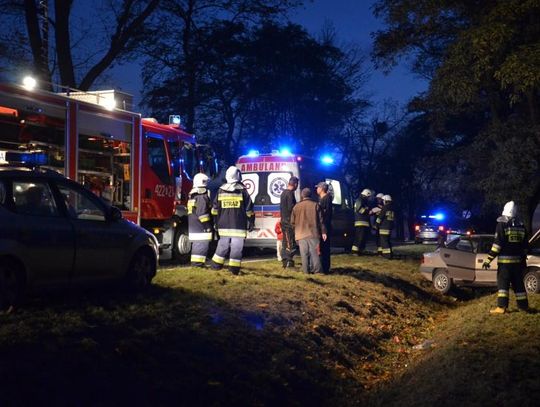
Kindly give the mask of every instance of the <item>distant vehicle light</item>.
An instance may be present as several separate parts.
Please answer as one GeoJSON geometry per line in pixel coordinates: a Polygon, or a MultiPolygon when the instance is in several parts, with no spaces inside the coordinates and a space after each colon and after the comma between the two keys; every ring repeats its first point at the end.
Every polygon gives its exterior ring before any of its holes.
{"type": "Polygon", "coordinates": [[[24,77],[22,82],[25,89],[30,91],[34,89],[36,87],[37,83],[36,79],[30,76],[25,76],[27,77],[24,77]]]}
{"type": "Polygon", "coordinates": [[[466,233],[469,237],[471,235],[471,231],[467,231],[466,233]]]}
{"type": "Polygon", "coordinates": [[[330,156],[328,155],[326,155],[321,158],[322,163],[326,165],[330,165],[334,163],[334,159],[330,156]]]}
{"type": "Polygon", "coordinates": [[[444,231],[444,226],[439,226],[438,230],[439,228],[439,231],[444,231]]]}
{"type": "Polygon", "coordinates": [[[181,124],[181,116],[179,115],[169,115],[169,125],[173,125],[178,126],[181,124]]]}
{"type": "Polygon", "coordinates": [[[415,231],[419,231],[420,230],[420,226],[418,225],[415,226],[415,231]]]}
{"type": "Polygon", "coordinates": [[[250,150],[247,155],[249,157],[255,157],[259,156],[259,151],[255,150],[250,150]]]}

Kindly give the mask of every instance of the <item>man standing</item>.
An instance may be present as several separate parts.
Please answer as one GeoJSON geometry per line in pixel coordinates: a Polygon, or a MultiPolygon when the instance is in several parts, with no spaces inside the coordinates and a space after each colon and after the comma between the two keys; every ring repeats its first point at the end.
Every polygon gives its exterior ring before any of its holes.
{"type": "Polygon", "coordinates": [[[378,193],[375,198],[376,198],[376,206],[371,209],[370,214],[374,216],[374,227],[376,235],[377,254],[382,256],[382,249],[380,239],[380,235],[379,230],[377,226],[377,221],[382,209],[384,205],[383,201],[383,197],[386,195],[382,193],[378,193]]]}
{"type": "Polygon", "coordinates": [[[323,273],[327,274],[330,272],[331,258],[331,239],[330,239],[332,228],[332,221],[333,209],[332,204],[333,198],[332,194],[328,193],[329,185],[325,182],[319,182],[316,190],[319,197],[319,204],[322,211],[323,223],[325,227],[327,236],[326,240],[322,240],[320,243],[320,259],[323,273]]]}
{"type": "Polygon", "coordinates": [[[516,219],[517,207],[513,201],[510,201],[505,204],[502,214],[497,220],[496,230],[493,244],[487,258],[483,264],[483,268],[489,268],[492,260],[498,256],[497,284],[498,286],[497,307],[489,311],[492,314],[504,314],[508,308],[509,298],[509,289],[511,284],[516,296],[517,305],[520,310],[528,311],[528,300],[523,280],[524,263],[526,265],[526,258],[528,247],[528,242],[526,230],[522,222],[516,219]]]}
{"type": "Polygon", "coordinates": [[[354,206],[355,220],[354,227],[355,225],[355,239],[354,244],[352,247],[352,251],[359,256],[363,254],[366,246],[366,242],[370,229],[370,214],[368,202],[372,194],[370,189],[364,189],[361,193],[354,206]]]}
{"type": "Polygon", "coordinates": [[[192,243],[191,254],[191,265],[194,267],[204,267],[209,246],[212,238],[211,205],[209,195],[207,190],[208,176],[202,173],[197,173],[193,179],[193,188],[190,192],[187,207],[188,216],[189,238],[192,243]]]}
{"type": "Polygon", "coordinates": [[[226,183],[220,187],[214,200],[211,214],[215,216],[215,223],[217,231],[219,234],[219,239],[215,254],[212,259],[212,269],[221,269],[223,266],[230,248],[229,265],[229,269],[234,275],[238,275],[241,267],[242,253],[245,239],[247,236],[247,232],[253,230],[254,224],[254,220],[253,203],[245,187],[241,182],[241,171],[234,166],[230,166],[226,172],[226,183]]]}
{"type": "Polygon", "coordinates": [[[392,206],[392,199],[390,195],[384,195],[382,199],[384,205],[377,218],[376,223],[377,231],[378,229],[379,243],[378,252],[383,256],[387,258],[392,258],[392,248],[390,239],[394,224],[395,215],[392,206]]]}
{"type": "Polygon", "coordinates": [[[294,194],[298,187],[298,178],[292,175],[288,182],[288,186],[282,193],[280,199],[281,225],[283,234],[282,251],[282,258],[283,268],[289,267],[294,268],[294,262],[293,258],[296,248],[294,232],[294,228],[291,224],[291,216],[293,208],[296,203],[295,195],[294,194]]]}
{"type": "Polygon", "coordinates": [[[300,253],[302,261],[302,268],[305,273],[320,273],[322,270],[318,251],[317,249],[320,243],[321,236],[324,242],[327,238],[327,232],[323,220],[322,210],[319,204],[311,198],[311,190],[305,187],[301,192],[301,202],[294,206],[291,217],[291,223],[294,228],[295,236],[300,248],[300,253]]]}

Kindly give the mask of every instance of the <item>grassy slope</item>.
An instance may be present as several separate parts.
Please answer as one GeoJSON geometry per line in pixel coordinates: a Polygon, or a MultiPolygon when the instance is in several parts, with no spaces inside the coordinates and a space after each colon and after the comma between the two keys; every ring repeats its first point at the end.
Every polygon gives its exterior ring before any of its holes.
{"type": "MultiPolygon", "coordinates": [[[[481,323],[493,323],[484,315],[492,298],[474,301],[465,307],[456,307],[456,302],[438,297],[420,277],[414,261],[389,261],[373,257],[361,258],[341,254],[332,260],[337,274],[309,276],[280,269],[276,261],[246,264],[244,276],[234,277],[224,271],[169,269],[159,273],[155,286],[149,293],[135,297],[107,293],[73,294],[66,298],[37,299],[15,314],[0,317],[0,406],[16,399],[27,405],[38,403],[112,405],[119,403],[193,405],[307,405],[359,405],[368,396],[370,404],[395,403],[422,387],[412,379],[419,373],[438,378],[435,364],[428,358],[447,354],[447,370],[453,372],[445,386],[451,388],[461,380],[452,370],[467,363],[462,356],[485,338],[481,323]],[[434,336],[439,346],[428,352],[413,351],[411,346],[434,336]],[[442,333],[448,336],[450,352],[444,352],[442,333]],[[460,323],[462,311],[472,323],[460,323]]],[[[533,316],[511,314],[501,317],[523,320],[530,334],[538,333],[538,324],[530,326],[533,316]]],[[[435,400],[447,395],[439,389],[435,400]]],[[[478,352],[481,366],[488,364],[478,352]]],[[[507,331],[514,331],[510,322],[507,331]]]]}

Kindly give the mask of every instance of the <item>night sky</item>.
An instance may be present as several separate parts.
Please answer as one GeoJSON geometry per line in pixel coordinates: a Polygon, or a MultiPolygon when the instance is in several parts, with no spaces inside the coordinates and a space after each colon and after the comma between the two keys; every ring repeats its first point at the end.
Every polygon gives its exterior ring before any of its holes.
{"type": "MultiPolygon", "coordinates": [[[[371,38],[370,33],[382,27],[382,23],[374,17],[371,11],[371,7],[375,0],[313,0],[312,2],[306,1],[306,6],[290,14],[291,20],[304,26],[312,35],[317,36],[327,21],[332,23],[338,33],[338,42],[358,44],[368,55],[371,50],[371,38]]],[[[403,62],[388,75],[373,69],[367,88],[373,102],[377,104],[389,99],[405,104],[413,95],[426,89],[427,84],[425,80],[418,78],[408,70],[407,62],[403,62]]],[[[107,85],[134,95],[136,105],[140,100],[140,69],[138,64],[118,66],[112,70],[110,79],[106,81],[107,85]]],[[[368,61],[367,67],[371,66],[371,61],[368,61]]],[[[141,109],[134,107],[136,111],[141,109]]]]}

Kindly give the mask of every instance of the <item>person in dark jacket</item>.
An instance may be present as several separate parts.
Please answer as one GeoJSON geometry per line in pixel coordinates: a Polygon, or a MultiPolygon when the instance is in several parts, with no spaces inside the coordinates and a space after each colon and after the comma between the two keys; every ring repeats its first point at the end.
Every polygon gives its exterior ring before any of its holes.
{"type": "Polygon", "coordinates": [[[189,238],[192,243],[191,254],[191,265],[195,267],[204,267],[210,243],[212,239],[212,228],[211,209],[212,207],[207,189],[208,177],[206,174],[201,173],[194,175],[193,184],[193,188],[190,192],[187,207],[188,216],[189,238]]]}
{"type": "Polygon", "coordinates": [[[528,242],[527,233],[523,223],[516,218],[517,208],[514,202],[510,201],[505,204],[502,214],[497,220],[496,230],[493,244],[487,258],[483,264],[483,268],[489,268],[492,261],[496,256],[498,265],[497,276],[498,293],[497,298],[497,307],[490,310],[490,314],[504,314],[508,308],[509,300],[509,289],[511,284],[515,294],[518,308],[525,311],[529,311],[527,294],[525,288],[523,280],[523,273],[526,266],[526,257],[528,249],[528,242]]]}
{"type": "Polygon", "coordinates": [[[311,190],[305,187],[301,192],[302,201],[294,206],[291,217],[291,223],[294,227],[295,237],[299,244],[302,261],[302,268],[305,273],[321,273],[322,269],[318,251],[321,237],[323,241],[327,239],[327,232],[324,224],[322,211],[320,206],[316,201],[311,198],[311,190]]]}
{"type": "Polygon", "coordinates": [[[365,252],[366,242],[370,232],[370,210],[368,202],[372,194],[371,190],[367,189],[364,189],[357,200],[354,205],[355,223],[354,222],[355,230],[355,239],[352,248],[353,254],[361,255],[365,252]]]}
{"type": "Polygon", "coordinates": [[[327,238],[320,241],[320,259],[323,273],[327,274],[330,272],[331,262],[331,239],[333,208],[332,204],[333,196],[329,191],[329,185],[325,182],[319,182],[316,190],[319,197],[319,204],[322,211],[323,223],[326,230],[327,238]]]}
{"type": "Polygon", "coordinates": [[[219,239],[215,254],[212,259],[212,268],[221,270],[230,249],[229,264],[229,270],[236,275],[240,272],[244,242],[247,236],[247,232],[253,230],[254,224],[254,220],[253,203],[245,187],[241,182],[241,171],[234,166],[227,168],[226,177],[226,183],[220,187],[213,202],[212,213],[215,218],[216,229],[219,235],[219,239]]]}
{"type": "Polygon", "coordinates": [[[378,252],[387,258],[392,258],[391,234],[393,229],[395,216],[392,206],[392,199],[390,195],[383,195],[383,202],[384,205],[376,219],[376,226],[379,238],[379,243],[378,252]]]}
{"type": "Polygon", "coordinates": [[[293,268],[294,266],[294,261],[293,259],[296,248],[294,232],[294,229],[290,221],[293,208],[296,204],[295,191],[297,190],[299,181],[297,177],[291,176],[288,182],[288,186],[282,193],[280,199],[280,205],[281,225],[283,234],[282,251],[282,263],[284,268],[288,267],[293,268]]]}

